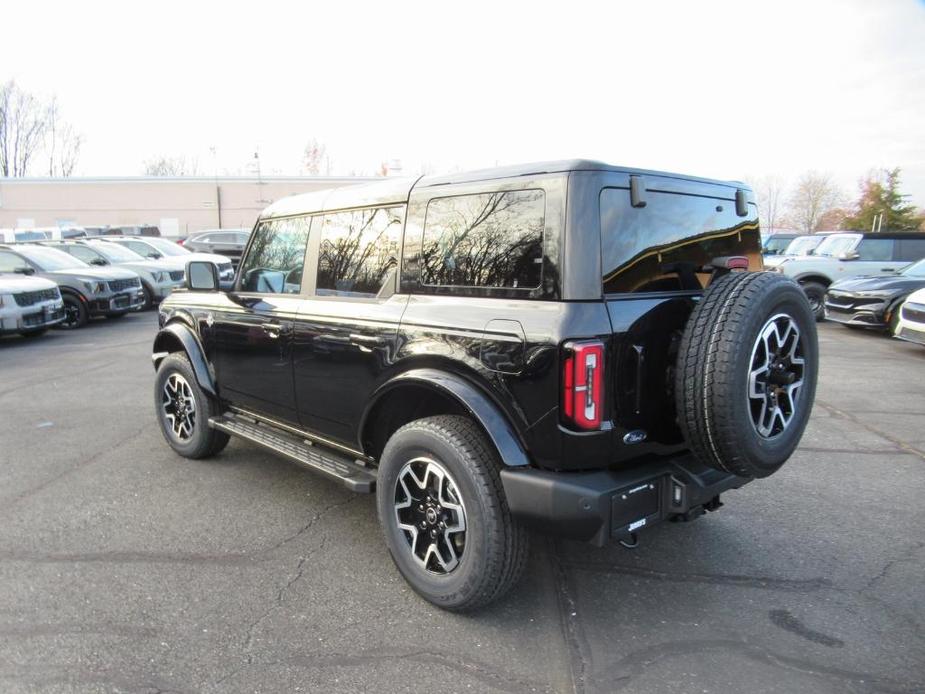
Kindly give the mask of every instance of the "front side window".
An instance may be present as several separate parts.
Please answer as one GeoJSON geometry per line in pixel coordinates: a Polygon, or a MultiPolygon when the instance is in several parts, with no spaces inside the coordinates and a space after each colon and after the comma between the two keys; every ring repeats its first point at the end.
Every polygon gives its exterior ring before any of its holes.
{"type": "Polygon", "coordinates": [[[605,293],[678,291],[699,291],[710,276],[702,271],[715,258],[726,256],[747,256],[752,269],[759,268],[760,236],[756,207],[749,205],[747,217],[738,217],[734,201],[720,198],[653,191],[646,191],[647,203],[645,207],[632,207],[629,189],[606,188],[601,191],[600,199],[603,288],[605,293]]]}
{"type": "Polygon", "coordinates": [[[843,253],[853,250],[861,237],[857,235],[841,234],[829,236],[820,243],[815,252],[817,256],[836,257],[843,253]]]}
{"type": "Polygon", "coordinates": [[[241,289],[248,292],[297,294],[301,291],[303,267],[311,220],[307,217],[300,217],[267,221],[261,222],[255,232],[255,236],[248,253],[241,266],[241,289]]]}
{"type": "Polygon", "coordinates": [[[86,263],[92,263],[96,261],[104,260],[101,255],[89,247],[77,245],[73,245],[69,246],[65,246],[67,252],[86,263]]]}
{"type": "MultiPolygon", "coordinates": [[[[141,255],[130,249],[122,246],[117,243],[107,242],[91,242],[93,250],[100,254],[111,262],[117,263],[144,260],[143,254],[141,255]]],[[[76,248],[82,246],[74,246],[76,248]]]]}
{"type": "Polygon", "coordinates": [[[317,295],[322,296],[328,295],[375,298],[387,283],[394,280],[399,249],[404,212],[403,208],[392,207],[349,211],[324,215],[322,219],[320,246],[318,260],[317,295]]]}
{"type": "Polygon", "coordinates": [[[858,244],[857,251],[859,260],[872,261],[888,261],[892,260],[894,239],[865,238],[858,244]]]}
{"type": "Polygon", "coordinates": [[[0,251],[0,272],[13,273],[17,268],[28,267],[28,263],[15,254],[5,251],[0,251]]]}
{"type": "Polygon", "coordinates": [[[424,285],[497,288],[537,288],[541,285],[543,264],[543,235],[545,224],[545,193],[541,190],[522,190],[466,195],[433,199],[427,205],[421,251],[422,280],[424,285]]]}

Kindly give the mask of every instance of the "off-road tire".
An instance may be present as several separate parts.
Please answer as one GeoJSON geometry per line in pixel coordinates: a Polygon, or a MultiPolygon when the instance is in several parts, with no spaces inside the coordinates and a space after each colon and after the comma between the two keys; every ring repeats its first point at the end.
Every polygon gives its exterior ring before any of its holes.
{"type": "Polygon", "coordinates": [[[529,536],[526,530],[511,517],[499,474],[502,464],[496,451],[478,427],[467,417],[453,415],[441,415],[414,421],[398,429],[388,441],[381,456],[377,484],[378,513],[388,549],[397,568],[413,589],[425,599],[443,609],[454,611],[466,611],[485,606],[503,596],[520,578],[528,556],[529,536]],[[399,528],[395,510],[398,477],[407,462],[423,455],[439,462],[451,475],[460,494],[466,515],[465,547],[454,570],[443,574],[432,573],[416,562],[405,532],[399,528]]]}
{"type": "Polygon", "coordinates": [[[813,312],[802,289],[789,278],[773,273],[728,273],[709,287],[690,316],[681,341],[675,378],[675,395],[679,424],[685,439],[696,458],[707,466],[747,478],[759,478],[771,475],[790,457],[802,437],[812,409],[818,371],[818,342],[813,312]],[[749,376],[759,336],[772,318],[783,314],[798,327],[802,340],[802,387],[789,422],[778,435],[761,436],[754,421],[749,396],[749,376]]]}
{"type": "Polygon", "coordinates": [[[228,434],[211,428],[208,424],[208,419],[221,414],[219,403],[203,391],[197,382],[195,374],[186,354],[182,352],[174,352],[165,357],[159,364],[155,380],[154,397],[155,413],[163,436],[174,451],[182,456],[193,459],[207,458],[216,455],[225,448],[230,438],[228,434]],[[192,435],[185,442],[172,433],[171,425],[165,415],[163,407],[163,394],[165,384],[172,373],[178,373],[188,385],[194,399],[197,416],[192,435]]]}
{"type": "Polygon", "coordinates": [[[823,321],[825,316],[824,301],[827,290],[826,286],[818,282],[808,281],[800,285],[802,288],[810,304],[811,312],[812,310],[816,321],[823,321]]]}

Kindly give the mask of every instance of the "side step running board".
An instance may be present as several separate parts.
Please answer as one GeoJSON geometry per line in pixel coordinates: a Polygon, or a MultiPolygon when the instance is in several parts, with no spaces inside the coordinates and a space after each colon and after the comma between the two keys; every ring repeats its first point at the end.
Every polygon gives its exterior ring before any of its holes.
{"type": "Polygon", "coordinates": [[[342,482],[352,491],[366,493],[375,491],[376,471],[341,454],[301,438],[274,426],[248,418],[243,415],[227,413],[219,417],[214,417],[209,420],[210,427],[243,438],[284,456],[310,469],[317,471],[342,482]]]}

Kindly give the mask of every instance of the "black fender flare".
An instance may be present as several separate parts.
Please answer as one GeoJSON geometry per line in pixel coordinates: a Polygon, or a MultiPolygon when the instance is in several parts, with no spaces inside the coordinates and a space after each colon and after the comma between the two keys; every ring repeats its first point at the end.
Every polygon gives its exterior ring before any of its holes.
{"type": "Polygon", "coordinates": [[[359,431],[365,432],[369,416],[384,395],[398,388],[409,385],[422,386],[453,399],[465,409],[483,429],[498,452],[506,467],[521,467],[530,465],[530,461],[524,447],[508,419],[497,405],[477,387],[465,379],[455,374],[433,368],[415,368],[396,375],[377,388],[372,395],[364,411],[360,422],[359,431]]]}
{"type": "Polygon", "coordinates": [[[828,287],[835,281],[830,279],[829,279],[824,275],[817,273],[811,272],[795,276],[791,279],[802,285],[805,281],[816,281],[828,287]]]}
{"type": "Polygon", "coordinates": [[[189,359],[198,383],[201,388],[210,395],[218,397],[217,389],[211,367],[205,355],[205,351],[199,338],[189,326],[185,323],[177,321],[167,324],[157,334],[154,341],[152,358],[155,369],[167,354],[177,349],[170,349],[178,343],[189,359]]]}

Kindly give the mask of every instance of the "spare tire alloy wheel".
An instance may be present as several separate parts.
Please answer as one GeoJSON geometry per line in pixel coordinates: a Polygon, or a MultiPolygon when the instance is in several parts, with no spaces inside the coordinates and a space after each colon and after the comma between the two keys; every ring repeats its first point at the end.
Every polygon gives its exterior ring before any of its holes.
{"type": "Polygon", "coordinates": [[[800,285],[788,278],[768,272],[731,273],[710,284],[692,312],[681,339],[675,376],[675,397],[680,429],[692,453],[703,465],[746,478],[762,478],[773,474],[788,460],[798,445],[811,414],[818,371],[818,343],[814,313],[800,285]]]}
{"type": "Polygon", "coordinates": [[[760,437],[769,438],[779,435],[791,424],[800,405],[800,394],[802,390],[805,363],[800,330],[793,318],[786,314],[780,313],[770,318],[758,334],[752,352],[748,395],[753,425],[760,437]]]}
{"type": "Polygon", "coordinates": [[[447,470],[437,461],[424,457],[418,457],[405,464],[400,471],[395,484],[395,513],[398,526],[405,534],[412,555],[420,566],[427,571],[436,574],[448,574],[457,567],[465,549],[466,513],[455,482],[447,470]]]}

